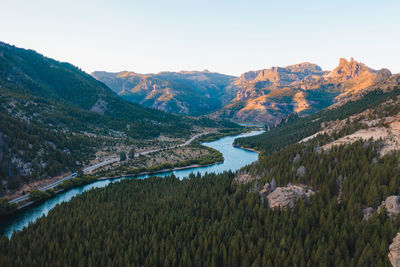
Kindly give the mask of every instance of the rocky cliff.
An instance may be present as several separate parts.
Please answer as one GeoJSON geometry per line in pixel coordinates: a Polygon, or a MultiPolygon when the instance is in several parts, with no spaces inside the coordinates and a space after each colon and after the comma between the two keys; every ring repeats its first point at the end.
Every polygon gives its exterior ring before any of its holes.
{"type": "Polygon", "coordinates": [[[294,112],[304,115],[310,114],[332,105],[340,105],[363,94],[369,87],[372,91],[377,85],[385,87],[396,81],[390,81],[391,73],[388,69],[375,70],[352,58],[348,60],[341,58],[337,67],[331,71],[323,71],[320,66],[307,62],[286,66],[245,72],[238,77],[203,71],[162,72],[155,74],[140,74],[126,71],[117,73],[93,72],[93,76],[106,84],[122,97],[130,101],[154,108],[174,113],[193,115],[207,115],[212,118],[223,118],[239,122],[267,124],[273,128],[290,114],[294,112]]]}
{"type": "Polygon", "coordinates": [[[262,70],[246,72],[236,79],[233,83],[237,90],[236,96],[231,103],[211,115],[214,118],[218,117],[227,118],[242,122],[247,122],[266,123],[273,127],[283,121],[281,120],[294,112],[302,114],[307,114],[312,113],[348,98],[362,93],[365,89],[385,80],[391,76],[390,70],[384,69],[377,71],[372,69],[360,62],[355,61],[352,57],[348,62],[346,59],[340,58],[338,67],[331,71],[324,71],[317,65],[310,63],[302,63],[285,67],[274,67],[262,70]]]}

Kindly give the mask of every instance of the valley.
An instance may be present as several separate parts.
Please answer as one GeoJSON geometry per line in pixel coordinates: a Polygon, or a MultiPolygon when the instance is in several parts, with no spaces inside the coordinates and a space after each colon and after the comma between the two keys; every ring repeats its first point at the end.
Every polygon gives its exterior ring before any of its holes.
{"type": "MultiPolygon", "coordinates": [[[[22,211],[9,218],[6,217],[0,225],[0,234],[5,234],[11,238],[14,230],[21,230],[30,223],[35,221],[43,215],[47,215],[50,209],[54,208],[56,204],[68,201],[74,196],[81,194],[93,188],[100,188],[108,185],[111,183],[120,181],[126,179],[140,180],[154,176],[165,177],[172,174],[180,179],[186,178],[194,173],[198,173],[203,175],[207,173],[222,173],[226,171],[234,171],[248,164],[257,160],[257,153],[247,151],[231,146],[237,135],[231,136],[223,137],[214,141],[200,144],[203,146],[217,152],[221,155],[222,161],[217,164],[212,163],[207,166],[195,165],[177,168],[175,170],[165,169],[152,173],[142,170],[142,173],[138,173],[124,176],[123,171],[117,169],[119,176],[115,177],[104,177],[102,172],[88,183],[70,188],[69,187],[50,198],[27,209],[22,209],[22,211]]],[[[250,136],[262,133],[264,131],[252,131],[238,136],[250,136]]]]}
{"type": "Polygon", "coordinates": [[[400,25],[400,1],[294,1],[139,1],[19,0],[0,3],[0,267],[113,267],[117,266],[170,267],[400,267],[400,35],[396,34],[400,25]]]}
{"type": "Polygon", "coordinates": [[[244,128],[228,121],[216,121],[204,118],[183,117],[143,107],[123,100],[104,84],[99,82],[74,66],[45,57],[31,50],[22,49],[0,42],[0,157],[1,161],[0,172],[0,196],[12,196],[23,192],[27,195],[31,189],[29,184],[36,188],[56,179],[89,167],[110,158],[119,157],[122,152],[126,154],[134,148],[139,152],[156,150],[173,146],[185,142],[193,136],[206,132],[237,132],[244,128]]]}
{"type": "Polygon", "coordinates": [[[51,60],[31,51],[23,50],[3,44],[5,58],[0,73],[0,95],[0,149],[3,195],[15,199],[9,203],[7,198],[0,201],[2,237],[0,241],[0,264],[5,266],[26,263],[56,263],[60,258],[72,265],[86,261],[90,265],[104,265],[102,261],[111,259],[121,265],[192,265],[192,260],[215,266],[317,266],[389,266],[397,257],[396,238],[400,223],[400,184],[398,179],[400,140],[400,78],[385,69],[376,71],[357,61],[340,59],[339,66],[331,71],[324,71],[316,64],[306,63],[247,72],[237,78],[207,71],[148,74],[94,72],[96,79],[70,65],[51,60]],[[90,244],[107,244],[113,253],[100,255],[84,240],[90,240],[90,244]],[[57,81],[50,79],[40,69],[57,69],[57,81]],[[86,96],[76,97],[81,83],[85,83],[86,96]],[[33,56],[37,65],[33,66],[27,57],[33,56]],[[78,255],[89,254],[83,261],[78,255]],[[53,254],[47,253],[49,243],[53,254]],[[75,244],[81,244],[77,254],[75,244]],[[70,87],[59,86],[69,82],[70,87]]]}

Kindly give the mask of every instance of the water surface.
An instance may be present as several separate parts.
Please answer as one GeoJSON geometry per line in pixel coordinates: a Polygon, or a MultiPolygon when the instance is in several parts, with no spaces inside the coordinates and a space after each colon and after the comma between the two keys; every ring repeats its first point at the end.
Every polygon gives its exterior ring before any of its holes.
{"type": "MultiPolygon", "coordinates": [[[[180,178],[188,177],[190,173],[198,173],[202,174],[214,172],[219,173],[230,170],[235,171],[257,160],[258,154],[254,152],[238,148],[233,146],[234,138],[257,135],[262,133],[265,131],[254,131],[252,132],[243,134],[236,136],[230,136],[222,138],[212,142],[203,143],[203,145],[219,150],[224,155],[224,162],[222,163],[204,167],[199,167],[156,174],[150,176],[158,176],[163,177],[172,174],[180,178]]],[[[38,205],[19,213],[11,219],[0,223],[0,231],[1,235],[6,235],[10,238],[15,230],[21,230],[25,227],[34,222],[39,218],[47,215],[50,210],[54,208],[58,204],[71,200],[71,198],[93,188],[103,187],[113,182],[123,179],[127,179],[128,177],[113,179],[97,181],[77,188],[72,189],[57,195],[53,198],[46,201],[38,205]]],[[[150,177],[148,175],[135,176],[136,179],[142,179],[150,177]]]]}

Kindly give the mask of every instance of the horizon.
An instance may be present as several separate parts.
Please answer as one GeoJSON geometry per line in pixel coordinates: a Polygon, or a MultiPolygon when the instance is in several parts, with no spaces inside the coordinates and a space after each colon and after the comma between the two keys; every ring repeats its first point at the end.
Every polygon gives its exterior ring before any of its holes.
{"type": "Polygon", "coordinates": [[[226,1],[197,3],[178,1],[165,3],[161,1],[151,1],[144,3],[137,1],[116,1],[112,3],[105,1],[61,1],[57,3],[46,0],[40,0],[33,3],[28,0],[7,1],[2,7],[3,13],[0,22],[7,26],[0,29],[1,41],[20,47],[34,50],[48,57],[75,65],[88,73],[96,71],[118,72],[125,71],[147,74],[163,72],[196,71],[208,70],[229,75],[238,76],[246,71],[265,69],[275,66],[281,67],[306,62],[316,64],[324,70],[332,70],[337,66],[340,58],[353,58],[376,70],[387,68],[393,73],[400,73],[400,54],[396,51],[400,44],[400,37],[394,33],[400,21],[396,11],[400,9],[400,3],[390,0],[377,3],[373,1],[354,1],[350,3],[343,1],[321,3],[315,0],[304,3],[289,0],[282,3],[271,3],[260,1],[226,1]]]}

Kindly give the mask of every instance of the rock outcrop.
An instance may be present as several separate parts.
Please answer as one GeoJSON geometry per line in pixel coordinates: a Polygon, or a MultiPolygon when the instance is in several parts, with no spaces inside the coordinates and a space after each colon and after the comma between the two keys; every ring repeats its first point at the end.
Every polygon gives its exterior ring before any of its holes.
{"type": "Polygon", "coordinates": [[[399,196],[391,195],[393,196],[388,196],[384,202],[383,200],[381,204],[378,208],[378,213],[381,212],[382,209],[386,209],[387,213],[388,213],[389,217],[393,218],[397,216],[400,212],[400,196],[399,196]]]}
{"type": "Polygon", "coordinates": [[[296,174],[298,177],[304,177],[306,174],[306,168],[305,166],[301,166],[297,169],[296,174]]]}
{"type": "Polygon", "coordinates": [[[374,211],[374,209],[372,207],[369,207],[362,209],[363,220],[364,219],[368,221],[368,220],[372,215],[374,211]]]}
{"type": "Polygon", "coordinates": [[[264,185],[263,189],[259,191],[259,195],[263,203],[263,198],[275,190],[277,186],[276,184],[276,180],[273,178],[271,182],[264,185]]]}
{"type": "Polygon", "coordinates": [[[260,123],[267,123],[271,127],[276,126],[280,121],[284,121],[292,112],[297,112],[301,115],[308,114],[338,102],[346,101],[347,98],[362,94],[368,88],[381,81],[386,80],[391,76],[391,71],[384,69],[378,71],[368,67],[364,64],[353,59],[348,60],[341,58],[337,67],[331,71],[323,71],[319,66],[309,63],[302,63],[285,67],[274,67],[267,69],[246,72],[233,81],[232,86],[237,88],[236,96],[230,103],[210,116],[214,118],[222,118],[233,119],[237,121],[260,123]],[[320,99],[324,99],[327,101],[321,105],[320,99]]]}
{"type": "Polygon", "coordinates": [[[104,114],[107,109],[107,101],[106,103],[103,99],[99,98],[97,102],[94,104],[90,110],[91,111],[101,114],[104,114]]]}
{"type": "Polygon", "coordinates": [[[268,206],[271,208],[279,208],[283,209],[288,208],[293,208],[300,198],[308,198],[315,193],[311,188],[303,185],[290,185],[285,187],[278,187],[271,193],[267,196],[268,202],[268,206]]]}
{"type": "Polygon", "coordinates": [[[389,260],[394,267],[400,267],[400,233],[397,233],[396,237],[394,239],[393,237],[393,242],[389,247],[389,251],[390,251],[388,255],[389,260]]]}
{"type": "Polygon", "coordinates": [[[243,174],[241,174],[235,178],[235,182],[241,184],[246,184],[252,181],[257,179],[257,178],[249,174],[245,173],[243,174]]]}
{"type": "Polygon", "coordinates": [[[346,81],[353,78],[360,76],[366,73],[371,73],[372,74],[376,73],[376,71],[368,67],[364,64],[356,61],[352,58],[348,62],[345,58],[340,58],[338,67],[337,67],[326,75],[326,77],[334,79],[337,79],[341,81],[346,81]]]}
{"type": "Polygon", "coordinates": [[[150,107],[163,110],[168,112],[195,115],[201,115],[206,114],[213,119],[231,119],[235,121],[267,124],[273,128],[295,111],[303,115],[312,113],[336,103],[340,103],[361,93],[367,88],[384,81],[391,77],[391,73],[388,69],[374,70],[364,64],[353,59],[348,60],[341,58],[337,67],[331,71],[323,71],[318,65],[306,62],[282,67],[276,67],[246,72],[238,77],[203,71],[162,72],[155,74],[142,74],[124,71],[119,73],[93,72],[93,76],[106,84],[124,99],[150,107]]]}
{"type": "Polygon", "coordinates": [[[296,163],[301,160],[301,158],[300,154],[296,154],[296,155],[293,159],[293,163],[296,163]]]}
{"type": "Polygon", "coordinates": [[[241,87],[245,84],[253,84],[258,83],[262,81],[264,86],[273,85],[288,85],[294,82],[300,81],[306,78],[310,78],[314,76],[322,76],[324,73],[318,65],[307,62],[303,63],[292,65],[285,67],[271,67],[270,69],[266,69],[255,71],[251,71],[244,73],[236,80],[235,80],[234,84],[241,87]]]}

